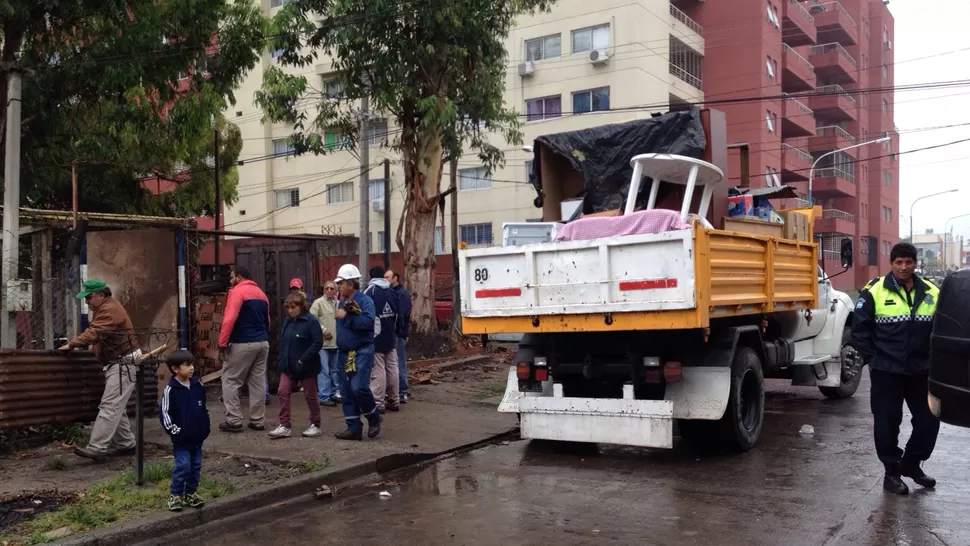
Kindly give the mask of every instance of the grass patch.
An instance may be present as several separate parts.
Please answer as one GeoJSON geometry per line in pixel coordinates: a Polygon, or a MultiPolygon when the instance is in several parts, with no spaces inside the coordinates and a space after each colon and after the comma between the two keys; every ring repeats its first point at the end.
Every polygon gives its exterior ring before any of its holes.
{"type": "Polygon", "coordinates": [[[506,381],[503,380],[481,386],[478,390],[472,392],[472,398],[478,401],[482,401],[492,397],[504,394],[506,387],[506,381]]]}
{"type": "Polygon", "coordinates": [[[325,469],[329,466],[329,461],[326,459],[321,459],[311,458],[301,463],[302,470],[308,473],[316,472],[321,471],[325,469]]]}
{"type": "Polygon", "coordinates": [[[57,471],[62,471],[68,468],[67,462],[59,455],[57,455],[50,459],[43,465],[46,470],[57,471]]]}
{"type": "MultiPolygon", "coordinates": [[[[146,463],[143,472],[145,486],[141,487],[136,486],[134,472],[129,470],[113,478],[91,486],[74,502],[54,512],[46,513],[26,522],[13,532],[18,533],[7,540],[11,546],[39,544],[52,541],[45,538],[45,533],[64,527],[70,527],[76,534],[130,519],[162,509],[169,493],[169,487],[174,461],[151,461],[146,463]]],[[[231,494],[237,490],[233,484],[206,477],[204,465],[198,493],[208,501],[231,494]]]]}
{"type": "Polygon", "coordinates": [[[79,423],[71,423],[57,429],[54,434],[54,438],[68,444],[84,446],[88,440],[88,436],[83,425],[79,423]]]}

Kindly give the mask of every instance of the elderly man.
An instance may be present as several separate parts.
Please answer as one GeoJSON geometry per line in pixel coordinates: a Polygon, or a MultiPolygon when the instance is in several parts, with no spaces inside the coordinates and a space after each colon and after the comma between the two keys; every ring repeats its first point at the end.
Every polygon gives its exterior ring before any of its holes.
{"type": "Polygon", "coordinates": [[[101,462],[109,455],[127,455],[135,452],[135,440],[126,411],[127,404],[134,389],[137,359],[141,354],[130,318],[122,305],[113,298],[111,291],[102,280],[90,279],[83,283],[82,289],[76,297],[85,301],[91,313],[89,327],[59,349],[68,352],[75,348],[91,346],[105,373],[106,385],[88,445],[84,448],[75,448],[75,455],[101,462]]]}
{"type": "Polygon", "coordinates": [[[310,311],[320,323],[323,333],[323,345],[320,353],[322,366],[321,372],[318,376],[318,398],[321,405],[334,406],[343,401],[339,391],[340,382],[338,372],[336,334],[336,321],[335,314],[337,307],[337,287],[333,281],[326,281],[324,285],[324,295],[313,302],[310,311]]]}

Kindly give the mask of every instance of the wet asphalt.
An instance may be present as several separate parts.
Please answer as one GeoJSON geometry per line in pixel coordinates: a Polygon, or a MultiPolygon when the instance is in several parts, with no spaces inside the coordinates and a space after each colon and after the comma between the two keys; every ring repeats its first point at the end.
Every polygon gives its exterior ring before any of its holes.
{"type": "MultiPolygon", "coordinates": [[[[923,490],[910,481],[911,495],[902,498],[882,492],[882,468],[873,453],[867,377],[855,398],[828,402],[814,389],[785,387],[781,382],[770,382],[763,440],[753,451],[738,455],[702,455],[675,441],[674,450],[651,450],[520,441],[491,446],[392,476],[391,481],[356,490],[331,502],[303,500],[261,510],[241,523],[217,525],[178,542],[202,546],[355,544],[434,545],[587,545],[599,542],[628,545],[862,545],[895,546],[970,545],[970,431],[943,425],[934,456],[923,468],[940,482],[935,490],[923,490]],[[815,427],[812,435],[798,433],[805,424],[815,427]]],[[[901,445],[909,435],[908,411],[901,435],[901,445]]]]}

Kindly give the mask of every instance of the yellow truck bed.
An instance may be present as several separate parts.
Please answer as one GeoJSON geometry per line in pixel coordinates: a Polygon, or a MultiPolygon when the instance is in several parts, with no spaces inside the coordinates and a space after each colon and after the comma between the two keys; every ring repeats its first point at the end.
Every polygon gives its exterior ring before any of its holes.
{"type": "Polygon", "coordinates": [[[460,253],[460,287],[462,298],[462,331],[467,334],[685,329],[708,327],[712,319],[744,315],[754,315],[818,307],[817,248],[816,244],[770,236],[712,229],[696,224],[690,229],[660,233],[577,241],[564,241],[522,246],[465,250],[460,253]]]}

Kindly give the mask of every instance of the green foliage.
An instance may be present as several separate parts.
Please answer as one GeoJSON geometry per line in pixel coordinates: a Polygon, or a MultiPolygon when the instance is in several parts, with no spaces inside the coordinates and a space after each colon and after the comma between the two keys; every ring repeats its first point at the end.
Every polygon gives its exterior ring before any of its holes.
{"type": "MultiPolygon", "coordinates": [[[[230,204],[235,200],[237,175],[234,166],[242,145],[238,129],[222,120],[220,113],[236,100],[232,92],[258,60],[266,24],[256,4],[226,0],[47,0],[15,3],[0,2],[0,23],[5,43],[0,57],[5,75],[20,50],[19,66],[23,67],[22,142],[22,202],[24,206],[65,209],[71,206],[71,164],[77,162],[81,210],[183,215],[212,212],[214,203],[214,178],[211,166],[214,117],[225,133],[219,154],[224,165],[231,165],[221,175],[224,200],[230,204]],[[147,175],[179,180],[179,188],[170,195],[155,197],[147,194],[138,181],[147,175]]],[[[0,98],[6,103],[6,85],[2,88],[0,98]]]]}

